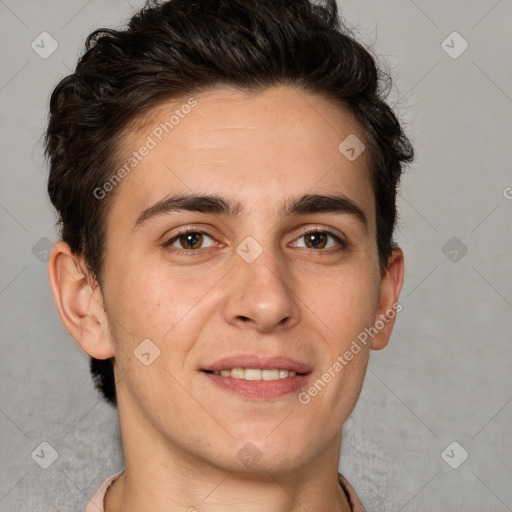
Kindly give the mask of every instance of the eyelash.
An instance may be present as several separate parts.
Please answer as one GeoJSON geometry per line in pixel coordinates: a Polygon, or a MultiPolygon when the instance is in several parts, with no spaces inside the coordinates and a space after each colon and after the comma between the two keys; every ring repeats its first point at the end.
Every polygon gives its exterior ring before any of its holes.
{"type": "MultiPolygon", "coordinates": [[[[163,243],[162,247],[176,254],[180,255],[197,256],[201,254],[201,249],[182,249],[171,247],[174,242],[178,240],[181,236],[192,233],[206,235],[213,240],[215,238],[207,232],[192,228],[186,228],[178,233],[174,236],[163,243]]],[[[307,249],[316,252],[338,252],[347,248],[347,244],[338,236],[334,233],[326,229],[316,228],[311,229],[305,228],[296,240],[300,239],[309,234],[320,233],[326,234],[335,240],[339,246],[338,248],[321,249],[307,249]]]]}

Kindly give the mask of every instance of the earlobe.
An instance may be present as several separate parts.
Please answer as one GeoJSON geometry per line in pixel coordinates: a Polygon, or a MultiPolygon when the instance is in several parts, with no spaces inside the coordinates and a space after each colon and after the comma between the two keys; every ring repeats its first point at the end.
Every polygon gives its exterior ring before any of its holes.
{"type": "Polygon", "coordinates": [[[90,356],[100,360],[114,357],[114,353],[108,333],[108,324],[103,305],[103,299],[100,288],[81,266],[80,262],[72,252],[68,244],[62,241],[57,241],[52,248],[48,264],[48,276],[58,313],[63,324],[67,330],[84,351],[90,356]]]}
{"type": "Polygon", "coordinates": [[[381,281],[381,287],[379,305],[375,321],[375,327],[378,331],[372,340],[371,347],[374,350],[381,350],[388,344],[394,325],[397,313],[402,309],[399,299],[404,277],[404,259],[402,250],[398,247],[394,247],[388,261],[388,266],[381,281]]]}

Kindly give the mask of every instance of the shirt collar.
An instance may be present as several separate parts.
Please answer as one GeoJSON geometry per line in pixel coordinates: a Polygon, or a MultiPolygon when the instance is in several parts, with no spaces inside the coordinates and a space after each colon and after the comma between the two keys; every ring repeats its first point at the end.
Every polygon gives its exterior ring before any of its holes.
{"type": "MultiPolygon", "coordinates": [[[[106,479],[89,502],[84,512],[104,512],[104,501],[105,495],[109,487],[123,474],[124,470],[123,470],[106,479]]],[[[345,493],[351,507],[351,512],[366,512],[362,503],[350,483],[338,472],[338,481],[345,493]]]]}

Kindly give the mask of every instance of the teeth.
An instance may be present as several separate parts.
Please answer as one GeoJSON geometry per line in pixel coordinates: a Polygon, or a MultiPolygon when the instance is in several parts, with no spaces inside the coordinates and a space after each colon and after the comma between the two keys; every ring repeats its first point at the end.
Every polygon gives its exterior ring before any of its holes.
{"type": "Polygon", "coordinates": [[[241,370],[245,372],[244,376],[245,380],[250,380],[254,381],[261,380],[262,378],[262,370],[260,369],[246,369],[245,370],[241,370]]]}
{"type": "Polygon", "coordinates": [[[278,380],[284,378],[296,376],[296,372],[282,369],[266,369],[238,368],[234,368],[230,370],[213,371],[213,373],[221,376],[254,381],[261,380],[269,381],[272,380],[278,380]]]}
{"type": "Polygon", "coordinates": [[[280,378],[278,369],[265,369],[261,371],[261,379],[264,380],[277,380],[280,378]]]}
{"type": "Polygon", "coordinates": [[[244,369],[239,368],[235,368],[231,370],[230,375],[230,376],[234,378],[238,378],[242,379],[245,377],[245,373],[244,369]]]}

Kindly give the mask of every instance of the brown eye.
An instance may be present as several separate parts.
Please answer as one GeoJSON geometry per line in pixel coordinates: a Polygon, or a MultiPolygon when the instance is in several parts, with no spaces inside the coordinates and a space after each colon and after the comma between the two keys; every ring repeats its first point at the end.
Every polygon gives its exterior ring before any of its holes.
{"type": "Polygon", "coordinates": [[[325,233],[315,232],[305,235],[304,237],[306,241],[306,246],[309,248],[318,248],[323,249],[326,245],[329,237],[325,233]]]}
{"type": "Polygon", "coordinates": [[[178,239],[181,245],[185,249],[197,249],[201,246],[203,239],[202,233],[188,233],[180,235],[178,239]]]}
{"type": "Polygon", "coordinates": [[[328,231],[312,230],[314,231],[309,231],[303,234],[298,240],[304,240],[305,246],[299,245],[298,246],[298,242],[293,243],[295,247],[303,247],[315,250],[330,249],[334,248],[338,245],[338,249],[342,249],[346,247],[345,243],[336,235],[328,231]],[[330,244],[329,239],[333,240],[335,242],[330,244]]]}
{"type": "MultiPolygon", "coordinates": [[[[176,250],[177,252],[184,251],[197,251],[198,249],[205,248],[203,245],[208,238],[213,242],[213,238],[205,232],[199,231],[194,231],[190,230],[179,233],[175,236],[167,241],[162,245],[166,248],[172,248],[169,250],[176,250]]],[[[214,244],[212,243],[206,247],[210,247],[214,244]]]]}

